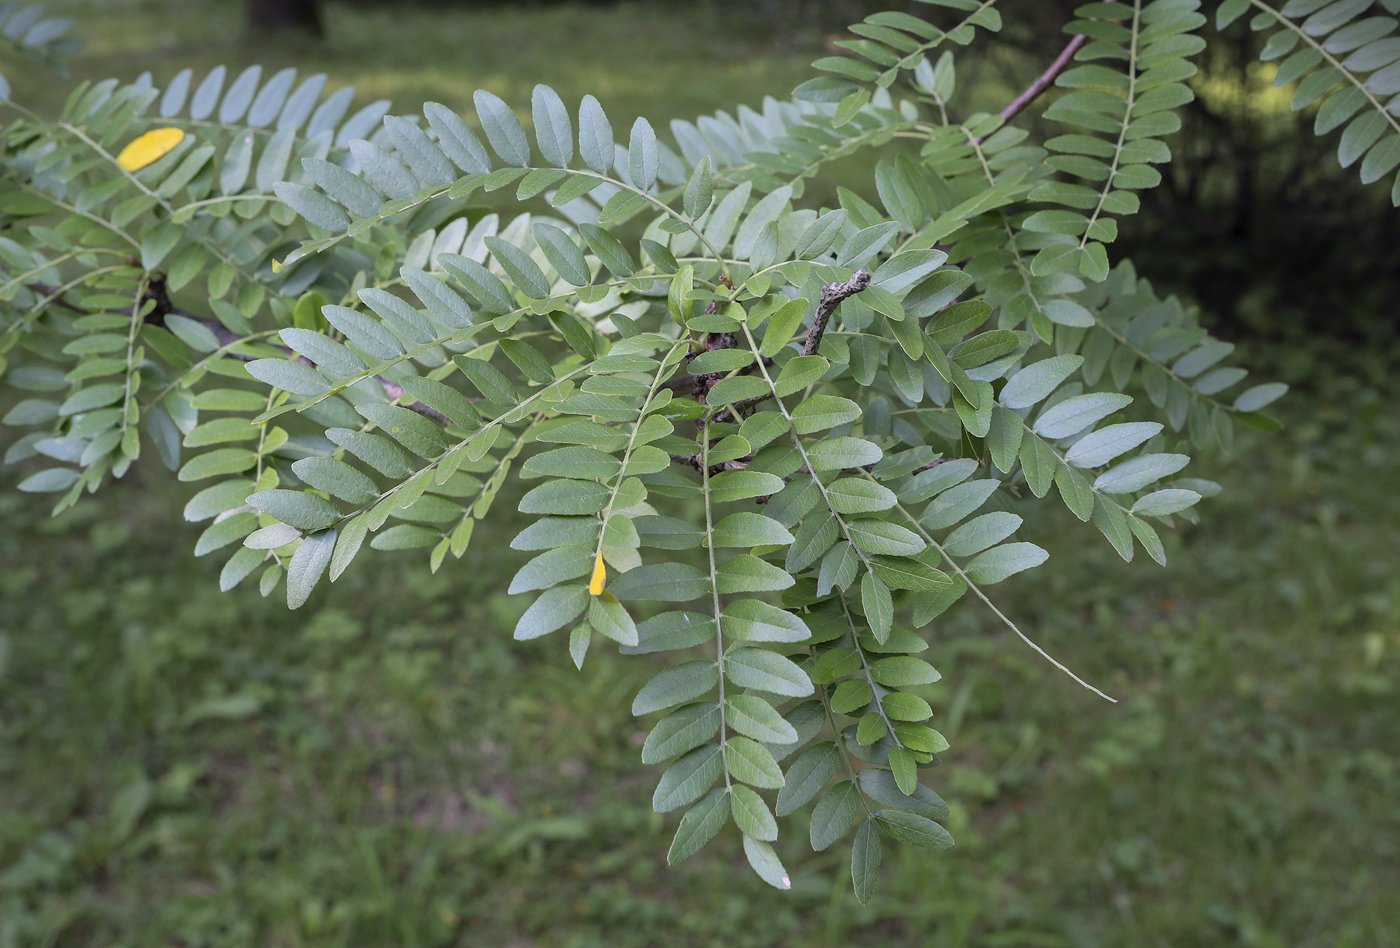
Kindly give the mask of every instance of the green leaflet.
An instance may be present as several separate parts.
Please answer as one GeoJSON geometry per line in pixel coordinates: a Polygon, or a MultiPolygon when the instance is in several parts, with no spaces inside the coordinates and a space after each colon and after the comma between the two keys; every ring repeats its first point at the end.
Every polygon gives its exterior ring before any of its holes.
{"type": "Polygon", "coordinates": [[[247,497],[247,503],[285,523],[304,531],[317,531],[330,526],[340,519],[341,515],[339,508],[317,495],[299,491],[277,489],[255,492],[247,497]]]}
{"type": "Polygon", "coordinates": [[[735,501],[765,495],[770,495],[782,490],[784,483],[781,478],[770,474],[736,470],[722,472],[711,479],[710,492],[712,500],[716,503],[735,501]]]}
{"type": "Polygon", "coordinates": [[[810,840],[813,849],[819,851],[829,848],[855,824],[859,814],[859,791],[851,780],[836,783],[818,802],[813,813],[810,831],[810,840]]]}
{"type": "Polygon", "coordinates": [[[1100,428],[1081,438],[1066,452],[1065,459],[1075,467],[1088,468],[1102,466],[1121,454],[1131,450],[1159,433],[1163,427],[1159,422],[1138,422],[1110,425],[1100,428]]]}
{"type": "Polygon", "coordinates": [[[741,554],[725,561],[714,574],[715,589],[722,594],[781,591],[792,585],[794,581],[787,571],[749,554],[741,554]]]}
{"type": "Polygon", "coordinates": [[[717,834],[728,818],[730,811],[730,796],[719,789],[713,791],[699,804],[686,813],[682,820],[667,856],[668,864],[674,864],[688,858],[697,852],[717,834]]]}
{"type": "Polygon", "coordinates": [[[508,164],[523,167],[529,164],[531,155],[528,141],[523,128],[510,107],[496,95],[479,89],[473,96],[477,112],[492,149],[508,164]]]}
{"type": "Polygon", "coordinates": [[[379,496],[379,490],[372,480],[346,463],[330,458],[306,458],[293,463],[293,472],[310,486],[357,505],[371,504],[379,496]]]}
{"type": "Polygon", "coordinates": [[[652,679],[638,694],[632,705],[633,715],[641,715],[682,703],[707,692],[718,683],[718,671],[714,661],[693,661],[664,670],[652,679]]]}
{"type": "Polygon", "coordinates": [[[893,618],[893,603],[888,587],[875,572],[867,572],[861,580],[860,589],[860,599],[863,609],[877,640],[882,640],[889,635],[893,618]]]}
{"type": "Polygon", "coordinates": [[[710,740],[718,730],[721,717],[719,706],[713,703],[700,703],[682,707],[663,718],[649,734],[642,750],[643,763],[654,764],[690,750],[710,740]]]}
{"type": "Polygon", "coordinates": [[[287,605],[294,610],[304,604],[330,564],[337,538],[336,530],[325,530],[305,537],[293,555],[287,569],[287,605]]]}
{"type": "Polygon", "coordinates": [[[809,434],[821,431],[860,419],[862,412],[860,407],[850,399],[827,395],[815,395],[793,409],[791,414],[794,427],[799,434],[809,434]]]}
{"type": "Polygon", "coordinates": [[[606,637],[624,646],[634,646],[638,644],[638,633],[634,622],[620,602],[610,593],[605,590],[591,598],[588,613],[589,620],[593,628],[606,637]]]}
{"type": "Polygon", "coordinates": [[[719,777],[723,770],[719,748],[713,745],[705,745],[683,755],[672,764],[662,776],[653,797],[653,808],[658,812],[664,813],[692,802],[704,794],[719,777]]]}
{"type": "Polygon", "coordinates": [[[866,818],[862,822],[856,834],[852,854],[852,875],[856,899],[863,904],[867,903],[873,893],[878,876],[881,859],[880,839],[874,818],[866,818]]]}
{"type": "Polygon", "coordinates": [[[922,848],[933,849],[944,849],[953,845],[953,839],[942,826],[931,820],[913,813],[897,810],[881,810],[875,814],[875,819],[881,829],[893,838],[922,848]]]}
{"type": "Polygon", "coordinates": [[[750,865],[765,882],[781,890],[789,890],[792,885],[790,878],[771,845],[747,833],[744,837],[744,850],[750,865]]]}
{"type": "Polygon", "coordinates": [[[532,96],[532,113],[536,139],[542,155],[548,163],[558,167],[568,167],[572,161],[573,151],[573,131],[568,111],[563,102],[554,90],[542,84],[535,86],[532,96]]]}
{"type": "Polygon", "coordinates": [[[1006,512],[998,511],[976,517],[960,526],[946,537],[942,545],[945,552],[955,556],[971,556],[1008,537],[1018,529],[1023,521],[1020,516],[1006,512]]]}
{"type": "Polygon", "coordinates": [[[732,788],[731,810],[736,824],[746,838],[761,841],[777,840],[778,831],[776,822],[763,800],[755,791],[745,786],[737,785],[732,788]]]}
{"type": "Polygon", "coordinates": [[[798,739],[797,731],[777,713],[771,704],[756,695],[732,695],[727,698],[726,723],[740,733],[758,741],[773,744],[784,744],[794,742],[798,739]]]}
{"type": "Polygon", "coordinates": [[[734,650],[727,655],[724,662],[724,676],[738,686],[790,697],[803,697],[812,693],[813,687],[810,679],[794,662],[774,653],[761,649],[744,647],[734,650]]]}
{"type": "Polygon", "coordinates": [[[793,812],[812,800],[821,791],[836,772],[840,758],[835,743],[825,742],[809,749],[791,765],[786,775],[784,785],[777,798],[776,811],[780,817],[793,812]]]}
{"type": "Polygon", "coordinates": [[[715,634],[715,623],[713,617],[701,612],[664,612],[638,624],[638,645],[630,648],[624,646],[623,651],[628,654],[643,654],[673,649],[683,649],[711,641],[715,634]]]}
{"type": "Polygon", "coordinates": [[[581,577],[591,572],[594,564],[594,552],[591,546],[564,546],[549,550],[533,558],[520,569],[512,580],[508,590],[512,594],[545,588],[552,585],[581,577]]]}
{"type": "Polygon", "coordinates": [[[360,459],[385,476],[399,480],[406,478],[414,472],[413,462],[401,449],[383,437],[369,433],[342,428],[330,428],[326,430],[326,437],[360,459]]]}
{"type": "Polygon", "coordinates": [[[448,446],[447,440],[440,427],[420,414],[399,406],[370,404],[357,406],[357,411],[415,454],[425,458],[435,458],[444,453],[448,446]]]}
{"type": "Polygon", "coordinates": [[[711,544],[716,547],[750,547],[774,545],[785,546],[793,541],[793,535],[780,524],[770,518],[747,512],[735,512],[717,523],[711,535],[711,544]]]}
{"type": "Polygon", "coordinates": [[[648,563],[625,573],[609,587],[618,598],[625,601],[636,600],[648,600],[672,602],[686,602],[697,598],[709,591],[710,583],[708,577],[692,566],[678,563],[648,563]]]}
{"type": "Polygon", "coordinates": [[[283,359],[260,359],[248,364],[247,371],[253,377],[271,386],[299,395],[314,396],[326,393],[331,388],[330,383],[312,368],[303,364],[283,359]]]}
{"type": "Polygon", "coordinates": [[[731,738],[727,741],[728,753],[728,764],[731,774],[735,779],[762,789],[775,789],[783,786],[783,775],[772,754],[768,749],[750,738],[740,736],[731,738]]]}
{"type": "Polygon", "coordinates": [[[1162,478],[1176,473],[1189,463],[1189,456],[1174,454],[1146,454],[1122,462],[1100,475],[1094,482],[1094,489],[1103,493],[1116,494],[1134,492],[1162,478]]]}
{"type": "Polygon", "coordinates": [[[529,459],[521,468],[522,474],[528,475],[571,478],[581,480],[602,480],[614,476],[620,470],[621,462],[610,454],[589,447],[579,446],[570,446],[550,450],[529,459]]]}
{"type": "Polygon", "coordinates": [[[811,633],[804,621],[800,617],[757,600],[742,599],[726,604],[721,620],[723,634],[728,638],[742,641],[795,643],[807,640],[811,633]]]}
{"type": "Polygon", "coordinates": [[[587,589],[581,586],[548,588],[526,611],[517,624],[514,633],[514,638],[521,641],[536,638],[557,630],[570,622],[582,612],[588,599],[587,589]]]}
{"type": "Polygon", "coordinates": [[[579,483],[563,480],[548,482],[533,489],[522,498],[519,509],[522,513],[537,514],[571,515],[575,516],[596,513],[602,510],[607,504],[610,493],[603,485],[592,482],[579,483]]]}

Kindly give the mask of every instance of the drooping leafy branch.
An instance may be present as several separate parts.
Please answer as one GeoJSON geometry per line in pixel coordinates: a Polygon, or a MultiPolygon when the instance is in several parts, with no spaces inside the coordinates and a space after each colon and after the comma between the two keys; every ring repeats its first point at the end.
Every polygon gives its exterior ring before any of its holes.
{"type": "MultiPolygon", "coordinates": [[[[529,131],[505,101],[478,91],[474,122],[434,103],[407,117],[375,102],[350,115],[351,90],[325,96],[325,76],[226,74],[79,85],[55,121],[13,105],[0,184],[0,353],[7,382],[25,392],[4,423],[32,429],[9,448],[7,462],[39,465],[19,489],[60,493],[59,510],[126,472],[148,442],[182,482],[199,485],[183,515],[203,525],[195,555],[226,551],[224,589],[251,578],[300,607],[323,579],[339,580],[363,550],[427,549],[431,570],[463,556],[504,488],[522,481],[518,510],[531,521],[509,544],[530,556],[509,588],[532,599],[513,632],[522,641],[569,629],[568,652],[581,668],[596,641],[670,658],[634,699],[635,714],[656,717],[641,757],[665,767],[652,802],[660,813],[685,808],[669,858],[690,856],[733,820],[757,874],[782,889],[791,882],[773,847],[778,820],[811,805],[809,839],[820,851],[855,829],[851,873],[858,898],[871,896],[883,837],[935,849],[950,845],[943,801],[920,780],[947,747],[918,688],[938,679],[919,633],[968,593],[1029,644],[1032,639],[994,605],[988,587],[1048,560],[1017,511],[1051,492],[1122,555],[1166,559],[1158,529],[1189,519],[1215,484],[1183,475],[1192,449],[1230,452],[1234,424],[1275,426],[1261,410],[1285,391],[1276,382],[1240,389],[1246,374],[1185,306],[1109,256],[1119,217],[1138,211],[1136,192],[1157,185],[1203,41],[1197,0],[1094,3],[1079,9],[1068,48],[1001,115],[961,114],[951,52],[1001,23],[991,1],[935,0],[944,24],[893,13],[870,16],[793,99],[672,124],[670,145],[642,118],[619,143],[602,103],[587,95],[575,110],[544,85],[533,91],[529,131]],[[869,149],[875,174],[864,194],[841,187],[837,207],[803,205],[807,187],[833,161],[869,149]],[[1011,122],[1060,88],[1041,117],[1069,128],[1043,142],[1011,122]]],[[[1375,61],[1363,99],[1379,105],[1382,54],[1337,62],[1353,0],[1268,12],[1350,84],[1375,61]]]]}
{"type": "MultiPolygon", "coordinates": [[[[1254,13],[1248,24],[1253,31],[1273,30],[1259,57],[1266,62],[1279,62],[1273,81],[1279,87],[1298,81],[1291,108],[1297,111],[1319,103],[1313,130],[1320,136],[1342,127],[1337,158],[1344,169],[1360,161],[1360,177],[1367,185],[1383,178],[1400,165],[1400,41],[1390,35],[1399,27],[1400,2],[1389,0],[1338,2],[1334,0],[1290,0],[1282,5],[1261,0],[1224,0],[1217,10],[1217,26],[1222,29],[1248,13],[1254,13]]],[[[1392,203],[1400,207],[1400,176],[1391,190],[1392,203]]]]}

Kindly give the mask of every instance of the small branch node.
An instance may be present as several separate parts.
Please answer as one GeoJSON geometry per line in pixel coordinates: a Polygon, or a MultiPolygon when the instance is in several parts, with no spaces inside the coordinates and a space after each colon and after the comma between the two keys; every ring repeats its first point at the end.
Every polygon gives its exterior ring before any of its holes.
{"type": "Polygon", "coordinates": [[[845,300],[869,287],[872,278],[869,271],[863,268],[856,271],[852,277],[844,282],[835,282],[824,285],[820,294],[819,305],[802,351],[802,355],[812,355],[816,353],[829,321],[838,306],[845,300]]]}

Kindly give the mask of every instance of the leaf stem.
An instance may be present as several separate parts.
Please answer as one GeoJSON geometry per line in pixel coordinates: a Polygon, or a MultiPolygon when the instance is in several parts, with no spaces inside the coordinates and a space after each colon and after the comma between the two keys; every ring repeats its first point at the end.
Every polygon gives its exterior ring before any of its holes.
{"type": "Polygon", "coordinates": [[[1088,244],[1095,224],[1099,218],[1118,172],[1136,97],[1138,48],[1141,31],[1140,23],[1142,0],[1133,0],[1134,8],[1131,29],[1131,39],[1127,69],[1128,84],[1124,115],[1115,147],[1108,177],[1099,193],[1097,203],[1092,214],[1088,217],[1088,224],[1078,246],[1081,250],[1088,244]]]}
{"type": "MultiPolygon", "coordinates": [[[[816,685],[816,690],[828,724],[833,734],[833,742],[837,748],[843,765],[853,782],[857,780],[858,772],[851,760],[851,756],[845,745],[845,739],[837,725],[835,713],[831,706],[827,685],[816,685]]],[[[873,817],[874,813],[863,791],[859,797],[868,817],[873,817]]],[[[816,652],[814,647],[809,646],[808,650],[814,662],[816,659],[816,652]]]]}
{"type": "Polygon", "coordinates": [[[702,492],[704,500],[705,536],[709,565],[709,577],[716,638],[716,659],[718,676],[719,745],[727,794],[732,792],[732,783],[728,761],[725,679],[725,659],[722,626],[722,609],[717,588],[717,565],[713,534],[713,520],[708,457],[710,421],[708,417],[702,420],[701,437],[701,458],[702,492]]]}
{"type": "MultiPolygon", "coordinates": [[[[1028,637],[1011,619],[1006,616],[968,576],[964,569],[932,537],[917,518],[900,503],[896,501],[895,507],[924,539],[927,544],[937,550],[941,557],[959,576],[973,593],[1010,629],[1026,644],[1054,666],[1086,689],[1113,703],[1118,701],[1085,681],[1028,637]]],[[[868,472],[862,472],[866,478],[874,482],[873,476],[868,472]]]]}

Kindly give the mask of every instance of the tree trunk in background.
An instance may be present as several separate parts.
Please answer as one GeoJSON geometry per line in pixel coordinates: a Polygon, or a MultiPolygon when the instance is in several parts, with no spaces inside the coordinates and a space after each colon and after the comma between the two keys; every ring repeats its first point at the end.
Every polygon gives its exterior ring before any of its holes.
{"type": "Polygon", "coordinates": [[[247,25],[250,33],[279,33],[291,30],[300,30],[318,37],[324,36],[319,0],[247,0],[247,25]]]}

